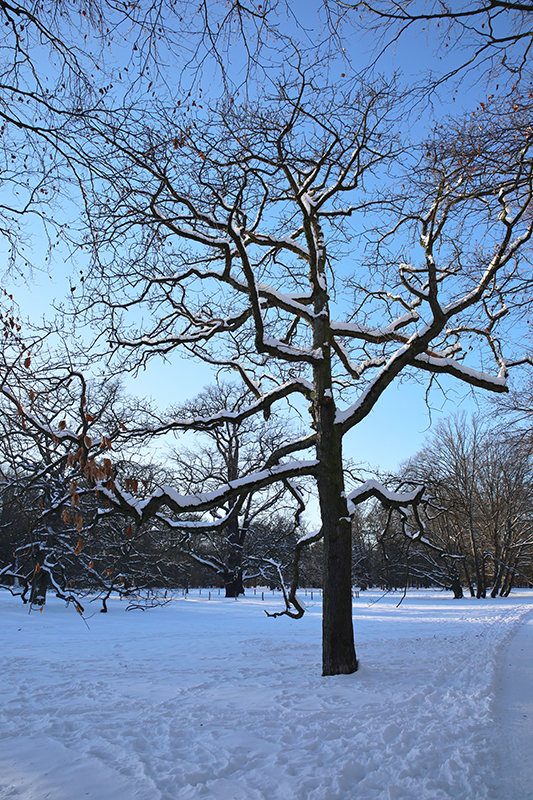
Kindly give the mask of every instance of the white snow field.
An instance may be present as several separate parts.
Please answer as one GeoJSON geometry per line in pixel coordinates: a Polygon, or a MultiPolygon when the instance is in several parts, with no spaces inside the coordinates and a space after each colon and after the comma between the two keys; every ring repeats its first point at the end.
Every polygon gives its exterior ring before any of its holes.
{"type": "MultiPolygon", "coordinates": [[[[400,596],[366,592],[354,601],[354,619],[360,670],[352,676],[320,677],[321,604],[316,592],[303,620],[267,618],[262,609],[280,610],[279,597],[251,595],[237,601],[207,595],[179,597],[163,608],[126,612],[126,601],[111,600],[108,614],[99,613],[100,604],[85,604],[88,627],[73,608],[52,597],[42,612],[32,610],[6,592],[0,592],[0,800],[391,800],[525,800],[533,782],[514,783],[529,747],[514,748],[507,729],[529,712],[518,701],[527,688],[527,674],[514,681],[507,657],[512,638],[533,608],[533,592],[520,591],[503,600],[454,600],[448,592],[411,591],[398,609],[400,596]]],[[[532,635],[520,645],[521,652],[533,645],[532,635]]],[[[531,727],[518,730],[521,740],[531,734],[531,727]]]]}

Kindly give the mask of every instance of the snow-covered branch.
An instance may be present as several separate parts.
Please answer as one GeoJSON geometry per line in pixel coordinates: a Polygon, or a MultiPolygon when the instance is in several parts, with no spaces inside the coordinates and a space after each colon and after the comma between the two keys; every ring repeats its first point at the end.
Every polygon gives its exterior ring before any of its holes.
{"type": "Polygon", "coordinates": [[[98,491],[111,502],[127,514],[133,517],[140,523],[152,518],[163,505],[178,514],[209,511],[248,494],[266,488],[274,483],[299,476],[313,475],[318,462],[314,460],[298,462],[294,461],[254,473],[230,482],[211,492],[184,496],[169,486],[164,486],[156,490],[150,497],[141,500],[128,493],[116,480],[110,489],[106,483],[101,482],[97,484],[98,491]]]}

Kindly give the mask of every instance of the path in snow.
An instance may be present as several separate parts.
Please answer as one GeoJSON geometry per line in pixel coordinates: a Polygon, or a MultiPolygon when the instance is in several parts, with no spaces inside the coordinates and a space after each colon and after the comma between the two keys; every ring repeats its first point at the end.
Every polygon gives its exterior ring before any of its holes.
{"type": "Polygon", "coordinates": [[[501,790],[498,756],[503,744],[494,695],[505,662],[512,664],[513,676],[518,661],[508,649],[514,629],[532,616],[533,592],[522,592],[500,601],[455,600],[440,592],[413,591],[398,608],[399,595],[366,592],[354,602],[354,619],[361,669],[353,676],[320,677],[321,598],[314,597],[303,620],[266,618],[262,609],[279,610],[280,598],[248,597],[237,602],[200,597],[178,598],[162,609],[125,613],[125,604],[113,598],[107,615],[87,603],[88,628],[74,611],[52,597],[42,613],[30,613],[17,599],[0,591],[0,800],[330,800],[527,800],[521,789],[501,790]]]}
{"type": "Polygon", "coordinates": [[[533,800],[533,761],[531,757],[533,741],[533,617],[531,613],[509,642],[503,653],[500,670],[496,678],[496,712],[495,717],[501,729],[501,782],[500,797],[505,798],[514,798],[518,800],[533,800]]]}

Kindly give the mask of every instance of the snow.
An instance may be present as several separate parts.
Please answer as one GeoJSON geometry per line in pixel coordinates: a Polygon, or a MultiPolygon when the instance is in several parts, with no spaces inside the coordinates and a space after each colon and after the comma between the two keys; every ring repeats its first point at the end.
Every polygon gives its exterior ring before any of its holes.
{"type": "Polygon", "coordinates": [[[418,310],[412,310],[407,313],[402,315],[387,325],[382,328],[370,328],[362,324],[349,322],[331,322],[331,328],[334,333],[342,336],[360,338],[368,342],[380,343],[388,340],[402,328],[413,322],[417,322],[419,318],[418,310]]]}
{"type": "Polygon", "coordinates": [[[279,340],[271,337],[263,337],[263,341],[262,344],[267,348],[273,349],[286,356],[295,360],[306,360],[311,361],[322,360],[324,356],[320,349],[316,349],[290,346],[279,340]]]}
{"type": "MultiPolygon", "coordinates": [[[[503,773],[499,754],[512,718],[504,713],[517,694],[502,695],[501,676],[514,667],[505,657],[510,639],[533,608],[533,592],[520,591],[503,600],[453,600],[449,593],[412,590],[398,608],[399,595],[362,592],[354,601],[354,621],[360,668],[354,675],[323,678],[320,674],[321,596],[301,593],[309,608],[302,620],[267,618],[262,610],[278,610],[282,599],[267,592],[232,601],[203,590],[201,596],[177,597],[162,608],[126,612],[126,601],[111,599],[108,614],[98,613],[99,604],[85,603],[88,628],[73,608],[52,597],[40,614],[5,592],[0,592],[0,800],[26,800],[272,800],[486,800],[520,796],[502,789],[502,781],[521,766],[509,763],[503,773]]],[[[521,737],[531,736],[531,728],[519,731],[521,737]]],[[[532,635],[527,644],[531,664],[532,635]]]]}
{"type": "Polygon", "coordinates": [[[533,729],[533,616],[531,613],[506,648],[496,673],[496,720],[498,725],[506,730],[506,735],[501,741],[500,759],[501,765],[501,797],[516,798],[522,800],[533,800],[533,762],[531,758],[531,742],[533,729]]]}
{"type": "MultiPolygon", "coordinates": [[[[283,293],[268,284],[257,283],[257,289],[259,294],[262,298],[266,298],[277,306],[285,309],[310,322],[316,317],[312,307],[299,302],[294,294],[283,293]]],[[[303,256],[307,256],[307,252],[302,248],[298,248],[303,256]]],[[[294,249],[294,242],[291,241],[291,249],[294,249]]]]}
{"type": "Polygon", "coordinates": [[[420,501],[422,495],[425,487],[421,486],[410,492],[394,492],[389,490],[382,484],[374,479],[369,479],[348,494],[344,493],[348,503],[348,509],[350,514],[354,513],[356,505],[372,495],[392,504],[399,506],[399,510],[408,513],[408,504],[420,501]]]}
{"type": "Polygon", "coordinates": [[[427,365],[430,370],[444,372],[448,371],[452,374],[475,386],[479,386],[483,388],[504,389],[506,385],[506,372],[505,367],[501,367],[498,376],[493,376],[460,363],[453,359],[447,358],[435,357],[424,353],[416,356],[414,360],[416,365],[427,365]]]}
{"type": "Polygon", "coordinates": [[[268,486],[278,480],[288,479],[300,475],[310,475],[319,461],[314,459],[302,461],[294,460],[252,473],[223,485],[211,492],[188,495],[183,495],[170,486],[163,486],[155,490],[153,494],[143,499],[136,497],[122,488],[119,483],[115,480],[114,490],[108,489],[105,482],[101,481],[97,484],[98,490],[112,502],[116,499],[115,494],[119,495],[141,519],[144,511],[156,499],[162,498],[162,502],[178,512],[189,511],[201,511],[210,510],[229,500],[236,493],[251,487],[257,490],[268,486]]]}

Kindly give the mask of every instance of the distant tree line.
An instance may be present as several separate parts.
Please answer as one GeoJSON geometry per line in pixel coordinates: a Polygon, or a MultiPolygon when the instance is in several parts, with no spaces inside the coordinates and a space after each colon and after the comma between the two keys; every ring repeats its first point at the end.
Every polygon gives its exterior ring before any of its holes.
{"type": "Polygon", "coordinates": [[[507,416],[495,415],[493,406],[490,416],[469,418],[463,414],[451,417],[438,424],[422,449],[405,463],[397,482],[425,484],[428,499],[420,513],[422,527],[405,537],[397,511],[389,513],[376,503],[353,519],[353,581],[362,587],[379,586],[389,589],[410,586],[439,586],[453,590],[459,598],[465,589],[472,597],[508,596],[512,588],[533,585],[533,432],[526,426],[518,424],[507,416]]]}
{"type": "MultiPolygon", "coordinates": [[[[100,597],[105,611],[107,598],[114,592],[129,596],[160,590],[203,586],[222,588],[228,597],[238,596],[252,585],[288,586],[293,578],[295,545],[307,533],[299,518],[305,503],[286,490],[249,493],[238,515],[223,505],[209,518],[216,523],[210,528],[203,513],[178,516],[158,514],[145,524],[136,524],[113,505],[99,502],[91,485],[91,461],[82,459],[55,436],[28,426],[20,413],[4,405],[0,489],[0,583],[32,604],[43,605],[49,590],[81,607],[81,599],[88,594],[100,597]]],[[[533,583],[533,437],[529,424],[527,400],[513,396],[507,409],[469,419],[465,414],[448,418],[435,427],[423,448],[403,465],[399,475],[384,481],[395,491],[424,485],[426,501],[420,505],[417,526],[395,506],[388,508],[373,498],[358,507],[352,518],[352,585],[364,590],[373,586],[388,590],[412,587],[442,587],[461,597],[464,591],[477,598],[507,596],[512,588],[533,583]]],[[[57,430],[72,431],[81,412],[83,442],[93,444],[82,424],[104,422],[110,438],[99,445],[103,454],[98,470],[109,468],[109,481],[119,481],[140,503],[163,483],[172,483],[188,494],[206,492],[226,481],[237,480],[257,469],[269,448],[282,446],[287,425],[276,416],[264,423],[242,420],[207,431],[201,448],[174,447],[163,465],[114,456],[112,474],[106,448],[120,448],[128,438],[120,421],[128,414],[128,405],[117,384],[88,387],[79,375],[55,387],[57,430]]],[[[200,418],[241,406],[245,399],[230,383],[209,387],[175,413],[200,418]]],[[[312,542],[301,551],[298,566],[298,588],[322,585],[323,542],[312,542]]],[[[32,391],[34,413],[43,399],[32,391]]]]}

